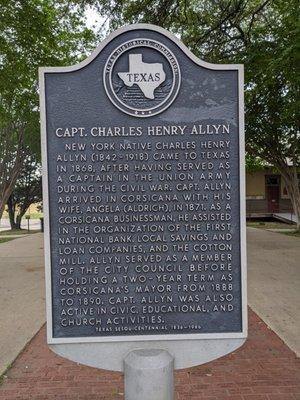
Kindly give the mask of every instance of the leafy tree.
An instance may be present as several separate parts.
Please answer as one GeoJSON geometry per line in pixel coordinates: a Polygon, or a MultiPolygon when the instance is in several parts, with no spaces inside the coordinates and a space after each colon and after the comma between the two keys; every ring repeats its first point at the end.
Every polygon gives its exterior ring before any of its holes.
{"type": "Polygon", "coordinates": [[[94,37],[93,32],[85,27],[84,10],[74,6],[67,0],[0,0],[0,144],[0,219],[4,208],[17,180],[28,151],[39,155],[40,150],[39,133],[38,95],[37,73],[39,66],[64,65],[73,64],[90,52],[94,37]]]}
{"type": "Polygon", "coordinates": [[[21,229],[21,221],[27,210],[31,204],[42,202],[42,181],[40,165],[33,156],[28,156],[24,162],[23,166],[18,178],[14,189],[8,200],[7,204],[11,228],[12,229],[21,229]]]}
{"type": "Polygon", "coordinates": [[[280,0],[145,0],[138,1],[132,0],[115,1],[111,0],[77,0],[81,6],[88,4],[97,8],[100,13],[109,16],[111,30],[125,24],[138,22],[151,23],[161,26],[180,36],[183,42],[196,54],[204,60],[216,63],[243,63],[245,67],[246,115],[246,149],[252,160],[256,157],[278,169],[283,177],[296,214],[300,222],[300,195],[297,174],[300,163],[299,108],[300,98],[299,94],[300,60],[300,35],[299,0],[284,1],[280,0]]]}

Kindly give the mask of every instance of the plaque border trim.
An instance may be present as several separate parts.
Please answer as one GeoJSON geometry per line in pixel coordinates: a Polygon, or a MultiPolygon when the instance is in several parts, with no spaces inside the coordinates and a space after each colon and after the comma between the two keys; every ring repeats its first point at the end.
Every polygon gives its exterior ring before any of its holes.
{"type": "Polygon", "coordinates": [[[182,340],[217,339],[245,339],[248,335],[247,282],[246,234],[245,189],[245,149],[244,126],[244,66],[241,64],[214,64],[206,62],[198,58],[174,35],[163,28],[150,24],[134,24],[120,28],[112,33],[102,41],[98,47],[93,51],[91,55],[81,62],[72,66],[56,67],[39,67],[39,74],[41,139],[42,157],[43,194],[44,216],[44,248],[45,270],[46,305],[47,327],[47,343],[52,344],[113,342],[129,342],[182,340]],[[90,64],[98,55],[113,39],[126,32],[136,30],[147,30],[157,32],[165,36],[176,44],[194,63],[202,67],[212,70],[230,70],[238,72],[238,110],[239,132],[239,158],[240,222],[240,249],[241,271],[241,296],[242,332],[175,334],[106,336],[78,337],[53,338],[52,297],[51,256],[50,240],[49,207],[48,167],[47,146],[46,117],[45,74],[50,73],[56,73],[71,72],[79,70],[90,64]]]}

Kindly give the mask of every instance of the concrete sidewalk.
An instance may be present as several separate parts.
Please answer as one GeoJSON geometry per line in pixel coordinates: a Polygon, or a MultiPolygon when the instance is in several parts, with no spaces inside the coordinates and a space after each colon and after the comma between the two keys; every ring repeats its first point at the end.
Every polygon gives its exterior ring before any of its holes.
{"type": "Polygon", "coordinates": [[[44,277],[43,234],[33,234],[25,237],[15,239],[6,243],[0,244],[0,303],[1,307],[0,318],[0,375],[12,362],[30,339],[34,336],[45,320],[44,277]]]}
{"type": "MultiPolygon", "coordinates": [[[[289,347],[299,355],[300,351],[300,317],[298,308],[300,303],[300,239],[293,237],[260,229],[248,228],[248,299],[251,307],[285,342],[289,347]]],[[[35,334],[45,321],[43,243],[42,234],[32,234],[0,245],[0,302],[1,306],[0,321],[0,375],[12,361],[13,361],[26,344],[35,334]]]]}
{"type": "Polygon", "coordinates": [[[300,314],[299,310],[300,302],[300,240],[299,238],[255,228],[247,228],[247,235],[248,259],[248,303],[253,310],[267,323],[298,356],[300,356],[300,314]]]}

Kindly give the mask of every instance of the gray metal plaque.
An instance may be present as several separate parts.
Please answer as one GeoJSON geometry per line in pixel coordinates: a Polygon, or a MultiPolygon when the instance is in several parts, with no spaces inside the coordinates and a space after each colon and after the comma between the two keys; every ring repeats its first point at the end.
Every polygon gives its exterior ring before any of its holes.
{"type": "Polygon", "coordinates": [[[60,68],[42,68],[40,72],[46,233],[48,343],[235,338],[244,338],[246,334],[244,174],[242,70],[241,65],[212,65],[198,60],[175,38],[161,29],[145,25],[137,25],[116,32],[101,44],[91,57],[77,66],[60,68]]]}

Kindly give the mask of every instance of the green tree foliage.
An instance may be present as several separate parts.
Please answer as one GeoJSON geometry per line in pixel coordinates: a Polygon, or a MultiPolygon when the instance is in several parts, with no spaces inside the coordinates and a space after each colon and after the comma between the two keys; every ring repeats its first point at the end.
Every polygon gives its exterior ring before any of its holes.
{"type": "Polygon", "coordinates": [[[299,0],[146,0],[137,1],[133,0],[111,1],[78,0],[78,4],[88,4],[96,6],[100,13],[110,15],[110,30],[125,24],[140,22],[151,23],[162,26],[179,36],[184,43],[197,55],[206,61],[217,63],[243,63],[245,67],[246,140],[246,150],[251,160],[256,158],[277,168],[283,176],[295,211],[300,222],[300,195],[297,174],[300,164],[299,102],[300,70],[300,13],[299,0]]]}
{"type": "Polygon", "coordinates": [[[90,52],[94,39],[94,33],[85,27],[84,10],[73,5],[68,0],[0,0],[0,144],[0,218],[1,218],[4,207],[13,189],[27,154],[40,154],[38,96],[38,66],[52,66],[73,64],[90,52]]]}

